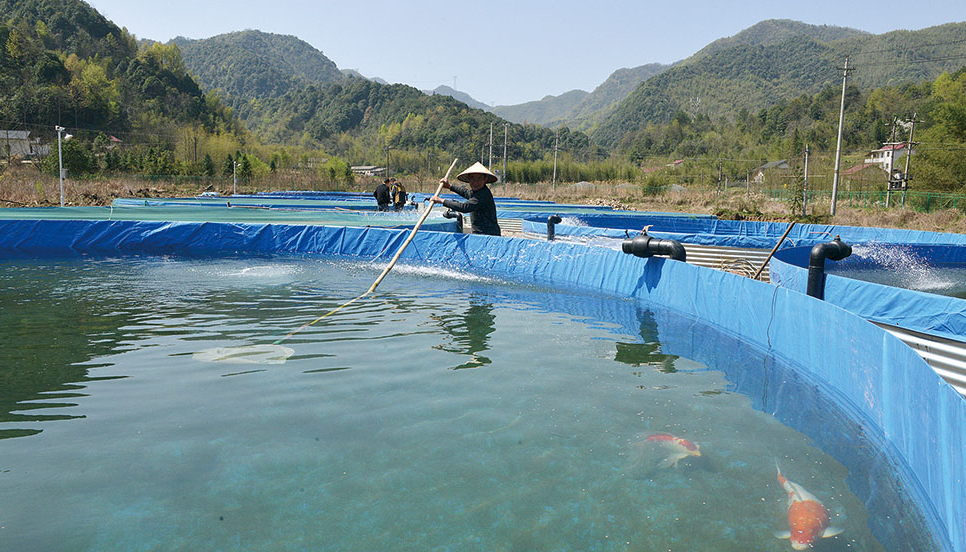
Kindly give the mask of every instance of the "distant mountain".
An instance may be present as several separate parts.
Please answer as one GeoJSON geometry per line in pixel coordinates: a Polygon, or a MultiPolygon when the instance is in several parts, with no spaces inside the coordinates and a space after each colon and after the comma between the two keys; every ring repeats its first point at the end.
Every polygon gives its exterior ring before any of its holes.
{"type": "Polygon", "coordinates": [[[943,71],[952,72],[963,66],[966,59],[966,23],[956,23],[915,31],[895,31],[877,36],[850,29],[808,25],[784,20],[762,22],[731,38],[713,43],[690,58],[645,81],[601,121],[591,135],[602,147],[613,148],[650,123],[666,123],[679,111],[719,118],[732,118],[743,109],[755,112],[784,100],[818,92],[827,87],[841,84],[841,66],[847,56],[852,56],[852,66],[857,68],[848,82],[866,89],[887,85],[935,79],[943,71]],[[841,37],[825,42],[824,37],[841,37]]]}
{"type": "Polygon", "coordinates": [[[488,111],[492,111],[491,106],[477,100],[465,92],[458,91],[450,87],[444,85],[440,85],[435,89],[426,93],[430,95],[438,94],[451,97],[475,109],[480,109],[488,111]]]}
{"type": "Polygon", "coordinates": [[[563,118],[572,111],[575,106],[590,94],[586,91],[580,90],[572,90],[558,96],[548,95],[538,101],[533,101],[515,105],[492,107],[492,112],[510,121],[521,123],[532,123],[542,125],[548,125],[563,118]]]}
{"type": "MultiPolygon", "coordinates": [[[[283,96],[262,102],[260,119],[251,121],[267,141],[290,144],[293,140],[310,139],[319,142],[329,151],[339,151],[347,139],[376,145],[374,150],[381,151],[386,141],[395,149],[431,153],[445,151],[455,154],[462,159],[472,159],[480,153],[480,145],[487,141],[490,127],[502,128],[504,121],[491,113],[471,108],[456,99],[443,94],[428,95],[410,86],[400,84],[384,85],[360,78],[348,78],[341,82],[293,90],[283,96]]],[[[541,158],[554,142],[554,132],[549,129],[511,124],[508,135],[512,136],[517,159],[531,160],[541,158]]],[[[560,147],[576,154],[587,151],[590,146],[589,137],[582,133],[565,131],[559,133],[560,147]]],[[[422,164],[422,153],[414,161],[422,164]]]]}
{"type": "Polygon", "coordinates": [[[182,37],[170,41],[179,47],[186,65],[204,88],[218,90],[225,95],[230,105],[237,108],[243,117],[247,114],[246,104],[252,101],[281,96],[294,88],[310,85],[320,85],[343,80],[343,75],[336,65],[321,52],[309,44],[293,36],[266,33],[255,29],[219,35],[207,39],[193,40],[182,37]]]}
{"type": "Polygon", "coordinates": [[[540,100],[513,105],[504,105],[488,108],[492,112],[508,120],[519,123],[527,122],[550,127],[563,125],[583,129],[588,128],[628,95],[643,81],[666,70],[670,66],[654,63],[638,67],[619,69],[610,75],[606,81],[589,93],[582,90],[573,90],[557,96],[548,95],[540,100]]]}
{"type": "Polygon", "coordinates": [[[567,114],[562,118],[565,123],[578,128],[585,128],[606,114],[621,101],[631,94],[640,84],[648,79],[665,71],[672,66],[656,63],[652,63],[628,69],[626,68],[619,69],[613,73],[600,85],[584,98],[567,114]]]}
{"type": "Polygon", "coordinates": [[[367,80],[381,84],[388,84],[388,82],[378,77],[374,77],[370,78],[363,75],[356,70],[352,69],[341,69],[341,73],[345,76],[367,80]]]}
{"type": "Polygon", "coordinates": [[[717,51],[728,49],[738,45],[761,46],[768,46],[780,44],[791,38],[808,37],[820,42],[831,42],[848,38],[871,35],[867,32],[850,28],[825,25],[812,25],[796,21],[784,19],[763,20],[733,36],[716,40],[703,48],[683,62],[685,64],[698,61],[717,51]]]}

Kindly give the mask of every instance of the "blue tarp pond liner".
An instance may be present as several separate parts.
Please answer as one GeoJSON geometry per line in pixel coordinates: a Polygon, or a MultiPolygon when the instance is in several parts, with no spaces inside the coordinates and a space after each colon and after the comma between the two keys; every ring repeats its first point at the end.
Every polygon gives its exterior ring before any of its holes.
{"type": "MultiPolygon", "coordinates": [[[[39,220],[112,220],[153,221],[267,223],[355,226],[361,227],[412,228],[421,216],[414,211],[402,212],[355,212],[331,210],[283,210],[237,207],[221,207],[133,206],[115,207],[47,207],[0,209],[0,219],[39,220]]],[[[443,209],[436,209],[420,228],[431,231],[456,232],[457,222],[442,217],[443,209]]]]}
{"type": "MultiPolygon", "coordinates": [[[[218,197],[186,198],[118,198],[111,203],[113,207],[180,207],[184,208],[193,207],[223,208],[228,207],[247,207],[284,210],[346,210],[376,212],[377,208],[374,198],[307,199],[301,198],[273,197],[231,196],[222,196],[218,197]]],[[[413,205],[408,205],[403,208],[410,211],[415,209],[413,205]]]]}
{"type": "MultiPolygon", "coordinates": [[[[580,215],[578,219],[584,225],[556,224],[555,231],[558,236],[591,237],[602,237],[620,239],[640,233],[644,226],[651,225],[648,234],[658,239],[671,239],[688,244],[743,248],[772,249],[788,227],[789,223],[777,222],[741,221],[679,216],[645,215],[636,217],[580,215]]],[[[811,246],[829,241],[837,235],[844,241],[851,244],[866,243],[889,243],[945,245],[966,245],[966,235],[925,231],[830,225],[796,224],[782,245],[782,249],[800,246],[811,246]]],[[[546,217],[533,216],[522,222],[524,232],[542,234],[546,232],[546,217]]]]}
{"type": "MultiPolygon", "coordinates": [[[[850,278],[843,275],[850,270],[881,267],[883,261],[860,256],[853,248],[853,255],[840,261],[825,260],[826,272],[833,269],[840,274],[826,274],[825,301],[847,310],[867,319],[961,342],[966,342],[966,300],[850,278]]],[[[798,247],[778,251],[772,260],[770,268],[772,283],[805,294],[810,247],[798,247]]],[[[934,246],[896,245],[890,249],[906,257],[918,259],[930,266],[966,266],[966,246],[934,246]]],[[[888,256],[889,246],[876,245],[877,257],[888,256]]]]}
{"type": "MultiPolygon", "coordinates": [[[[921,510],[935,524],[932,529],[944,550],[966,550],[966,493],[962,490],[966,473],[966,402],[913,351],[891,335],[847,311],[786,288],[662,258],[641,259],[602,248],[483,236],[420,232],[402,257],[404,261],[453,268],[521,282],[592,290],[653,303],[715,327],[791,365],[820,392],[881,440],[876,454],[886,454],[900,467],[899,476],[921,510]]],[[[409,233],[399,230],[313,226],[127,221],[4,221],[0,221],[0,256],[157,254],[166,255],[295,254],[370,258],[399,246],[409,233]]],[[[847,465],[850,443],[842,442],[818,421],[796,419],[794,411],[775,413],[785,423],[798,427],[847,465]]],[[[866,489],[865,495],[874,497],[877,481],[871,473],[868,481],[853,483],[866,489]]],[[[876,511],[873,504],[870,513],[899,525],[898,512],[876,511]]],[[[769,394],[781,393],[783,381],[771,381],[767,387],[769,394]]],[[[758,406],[767,408],[770,400],[764,396],[758,406]]]]}

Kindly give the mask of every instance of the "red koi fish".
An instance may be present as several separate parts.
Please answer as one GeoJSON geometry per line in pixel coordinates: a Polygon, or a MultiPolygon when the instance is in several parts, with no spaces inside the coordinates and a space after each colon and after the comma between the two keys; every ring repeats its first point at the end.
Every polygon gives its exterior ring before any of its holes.
{"type": "Polygon", "coordinates": [[[830,518],[828,511],[818,499],[798,484],[788,480],[782,475],[776,459],[777,479],[788,495],[788,519],[790,530],[775,533],[776,538],[789,539],[794,550],[805,550],[811,547],[816,539],[831,537],[841,533],[843,529],[829,526],[830,518]]]}
{"type": "Polygon", "coordinates": [[[645,444],[653,444],[665,447],[670,453],[667,457],[662,460],[658,466],[659,468],[676,467],[679,461],[690,456],[700,457],[701,453],[698,446],[690,441],[667,433],[659,433],[648,436],[645,440],[645,444]]]}

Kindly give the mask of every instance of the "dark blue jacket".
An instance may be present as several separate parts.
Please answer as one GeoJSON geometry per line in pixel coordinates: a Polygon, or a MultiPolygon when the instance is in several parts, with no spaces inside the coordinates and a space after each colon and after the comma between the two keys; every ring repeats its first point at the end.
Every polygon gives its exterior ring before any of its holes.
{"type": "Polygon", "coordinates": [[[380,211],[389,210],[392,202],[390,195],[389,188],[385,183],[380,183],[373,193],[373,197],[376,199],[378,207],[380,211]]]}
{"type": "Polygon", "coordinates": [[[472,233],[500,236],[501,232],[498,222],[496,206],[490,189],[486,185],[474,192],[469,187],[451,186],[451,191],[467,199],[467,201],[461,202],[448,199],[443,201],[442,206],[463,213],[470,213],[472,233]]]}

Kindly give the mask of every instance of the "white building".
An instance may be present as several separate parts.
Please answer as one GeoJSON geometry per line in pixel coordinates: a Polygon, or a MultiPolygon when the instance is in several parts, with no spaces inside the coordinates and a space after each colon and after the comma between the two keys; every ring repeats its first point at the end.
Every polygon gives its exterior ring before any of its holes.
{"type": "Polygon", "coordinates": [[[898,143],[882,146],[884,147],[872,151],[865,160],[865,163],[869,163],[877,165],[889,174],[893,174],[893,168],[897,162],[910,152],[907,143],[898,143]]]}
{"type": "Polygon", "coordinates": [[[356,174],[364,176],[379,176],[385,174],[386,170],[386,167],[370,166],[351,166],[351,171],[356,174]]]}
{"type": "Polygon", "coordinates": [[[30,131],[14,130],[0,130],[0,157],[5,159],[8,157],[17,156],[22,158],[41,157],[49,153],[50,145],[42,145],[39,139],[29,139],[30,131]]]}

